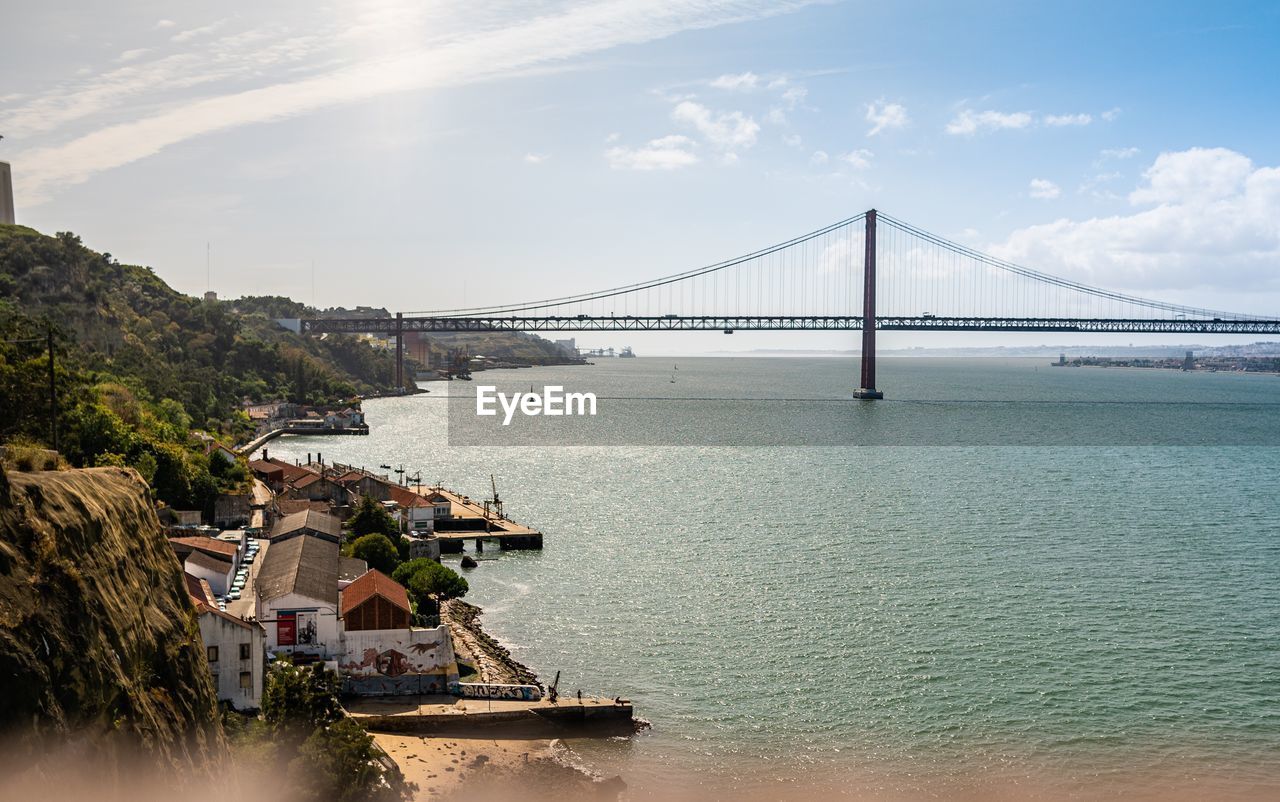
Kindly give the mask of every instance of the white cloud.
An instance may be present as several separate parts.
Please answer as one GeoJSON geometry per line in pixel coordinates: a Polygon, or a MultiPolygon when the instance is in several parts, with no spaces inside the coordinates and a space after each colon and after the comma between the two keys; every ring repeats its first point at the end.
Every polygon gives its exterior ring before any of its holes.
{"type": "Polygon", "coordinates": [[[790,134],[783,137],[784,143],[790,147],[799,148],[803,146],[803,141],[800,135],[796,134],[790,134]]]}
{"type": "Polygon", "coordinates": [[[544,154],[529,152],[522,158],[526,163],[535,165],[544,163],[549,157],[548,155],[544,154]]]}
{"type": "Polygon", "coordinates": [[[782,93],[781,98],[788,108],[793,109],[807,98],[807,88],[797,85],[791,85],[782,93]]]}
{"type": "Polygon", "coordinates": [[[182,31],[172,36],[170,40],[175,43],[184,43],[197,38],[213,33],[225,24],[227,20],[220,20],[207,25],[182,31]]]}
{"type": "Polygon", "coordinates": [[[1055,199],[1059,197],[1061,193],[1060,187],[1053,182],[1046,179],[1035,178],[1030,181],[1029,186],[1029,193],[1030,197],[1038,199],[1055,199]]]}
{"type": "Polygon", "coordinates": [[[826,164],[829,160],[829,154],[822,150],[818,150],[814,152],[810,158],[810,164],[816,166],[826,164]]]}
{"type": "Polygon", "coordinates": [[[161,19],[155,24],[154,28],[158,30],[161,29],[165,29],[174,27],[177,23],[172,20],[166,19],[161,19]]]}
{"type": "Polygon", "coordinates": [[[1046,115],[1043,119],[1044,124],[1053,127],[1078,126],[1086,126],[1092,123],[1093,119],[1092,115],[1085,113],[1076,113],[1078,114],[1046,115]]]}
{"type": "Polygon", "coordinates": [[[1114,192],[1106,188],[1107,185],[1122,178],[1122,173],[1114,172],[1098,173],[1085,179],[1078,188],[1078,192],[1082,194],[1089,194],[1097,199],[1113,200],[1119,198],[1114,192]]]}
{"type": "Polygon", "coordinates": [[[945,128],[947,133],[955,135],[972,135],[979,132],[1006,129],[1021,129],[1029,127],[1033,121],[1032,115],[1027,112],[1005,113],[991,110],[979,112],[966,109],[960,112],[945,128]]]}
{"type": "Polygon", "coordinates": [[[124,51],[117,57],[116,61],[120,63],[125,63],[133,61],[150,52],[150,48],[137,48],[124,51]]]}
{"type": "Polygon", "coordinates": [[[672,119],[676,121],[693,127],[715,147],[725,150],[747,149],[755,144],[760,127],[752,118],[738,111],[716,114],[703,105],[690,101],[686,101],[677,105],[672,112],[672,119]]]}
{"type": "Polygon", "coordinates": [[[750,71],[739,74],[730,74],[722,75],[711,81],[710,85],[714,88],[729,91],[752,91],[759,87],[760,78],[750,71]]]}
{"type": "Polygon", "coordinates": [[[850,165],[855,169],[860,170],[868,169],[871,165],[871,161],[874,155],[871,151],[864,149],[857,149],[850,152],[839,155],[839,159],[850,165]]]}
{"type": "Polygon", "coordinates": [[[604,142],[609,143],[617,142],[621,138],[621,134],[618,132],[610,132],[606,137],[604,142]]]}
{"type": "MultiPolygon", "coordinates": [[[[22,190],[29,206],[44,200],[52,189],[86,180],[95,173],[140,160],[188,139],[247,125],[276,121],[395,93],[454,87],[547,69],[571,69],[575,58],[620,46],[651,41],[683,32],[771,17],[796,10],[804,3],[784,0],[680,0],[654,5],[602,1],[525,11],[521,6],[499,16],[477,12],[470,18],[443,21],[435,6],[398,6],[386,15],[373,11],[349,14],[294,37],[281,30],[249,30],[208,38],[220,22],[181,32],[174,37],[195,42],[177,53],[120,67],[104,80],[99,69],[86,79],[39,93],[40,100],[6,114],[7,125],[16,119],[28,129],[55,130],[60,135],[40,137],[47,144],[13,155],[22,161],[22,190]],[[423,15],[416,29],[397,18],[406,14],[423,15]],[[193,96],[191,87],[219,85],[219,91],[193,96]],[[63,128],[70,121],[83,121],[78,132],[63,128]]],[[[744,118],[741,135],[756,125],[744,118]]]]}
{"type": "Polygon", "coordinates": [[[770,109],[765,117],[765,121],[771,124],[781,126],[787,124],[787,117],[785,112],[780,108],[775,107],[770,109]]]}
{"type": "Polygon", "coordinates": [[[1121,108],[1116,107],[1104,112],[1100,115],[1103,120],[1109,122],[1113,121],[1119,117],[1121,113],[1121,108]]]}
{"type": "Polygon", "coordinates": [[[1130,202],[1136,204],[1161,203],[1206,203],[1237,194],[1253,172],[1253,163],[1242,154],[1223,148],[1193,148],[1186,151],[1160,154],[1154,163],[1144,174],[1147,183],[1130,194],[1130,202]]]}
{"type": "MultiPolygon", "coordinates": [[[[1199,148],[1160,155],[1146,172],[1144,183],[1129,196],[1136,203],[1156,205],[1131,214],[1075,221],[1064,219],[1015,231],[1004,243],[990,248],[992,254],[1039,270],[1111,289],[1140,292],[1179,291],[1184,299],[1196,304],[1198,296],[1192,291],[1215,288],[1254,295],[1280,286],[1280,167],[1255,167],[1246,156],[1223,148],[1199,148]]],[[[1259,311],[1274,315],[1275,309],[1259,311]]]]}
{"type": "Polygon", "coordinates": [[[906,108],[902,104],[892,103],[886,103],[883,99],[866,105],[866,120],[872,124],[872,128],[866,133],[868,137],[875,136],[884,131],[903,128],[908,124],[909,120],[906,108]]]}
{"type": "Polygon", "coordinates": [[[693,165],[699,161],[693,150],[697,143],[688,137],[681,135],[670,135],[649,142],[640,148],[615,147],[607,150],[605,156],[611,168],[648,171],[657,170],[672,170],[693,165]]]}
{"type": "Polygon", "coordinates": [[[1135,147],[1104,149],[1100,151],[1099,160],[1123,160],[1131,158],[1139,154],[1140,150],[1135,147]]]}

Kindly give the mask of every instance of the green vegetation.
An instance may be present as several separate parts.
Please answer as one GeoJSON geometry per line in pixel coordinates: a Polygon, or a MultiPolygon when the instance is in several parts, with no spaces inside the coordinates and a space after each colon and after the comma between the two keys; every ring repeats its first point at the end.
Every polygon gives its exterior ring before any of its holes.
{"type": "Polygon", "coordinates": [[[465,596],[469,589],[467,581],[451,569],[433,560],[425,558],[416,558],[403,563],[392,572],[392,578],[406,588],[418,615],[423,616],[431,616],[438,615],[440,602],[465,596]]]}
{"type": "Polygon", "coordinates": [[[339,682],[337,674],[318,663],[309,668],[296,666],[283,659],[273,664],[267,676],[262,702],[262,721],[236,719],[234,714],[224,715],[224,729],[241,759],[264,769],[287,761],[290,786],[297,790],[299,800],[358,802],[387,802],[410,799],[417,789],[378,761],[379,752],[370,735],[355,721],[344,716],[338,700],[339,682]]]}
{"type": "Polygon", "coordinates": [[[382,534],[390,538],[398,538],[400,531],[398,524],[392,515],[375,499],[369,496],[362,496],[348,523],[354,536],[359,537],[374,533],[382,534]]]}
{"type": "Polygon", "coordinates": [[[125,265],[89,249],[72,233],[48,237],[26,227],[0,225],[0,409],[0,441],[31,447],[53,447],[46,338],[53,330],[59,410],[59,451],[71,466],[122,465],[136,468],[153,486],[157,498],[175,507],[210,511],[218,492],[242,492],[248,477],[243,463],[208,457],[190,434],[194,428],[233,443],[252,429],[239,407],[241,400],[281,398],[304,403],[336,402],[360,393],[390,390],[392,358],[353,337],[302,338],[276,326],[271,315],[282,311],[299,317],[301,307],[284,299],[246,299],[233,303],[207,303],[175,292],[148,268],[125,265]]]}
{"type": "Polygon", "coordinates": [[[379,533],[371,533],[356,539],[351,545],[351,556],[365,561],[370,568],[389,575],[393,573],[400,564],[400,557],[398,549],[386,535],[379,533]]]}

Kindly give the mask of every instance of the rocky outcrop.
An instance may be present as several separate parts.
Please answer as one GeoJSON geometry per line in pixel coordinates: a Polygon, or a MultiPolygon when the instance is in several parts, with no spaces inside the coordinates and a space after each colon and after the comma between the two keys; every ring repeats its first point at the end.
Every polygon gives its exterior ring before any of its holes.
{"type": "Polygon", "coordinates": [[[129,469],[101,468],[58,472],[10,473],[0,484],[0,691],[0,733],[32,754],[50,744],[76,743],[91,756],[109,757],[124,751],[185,770],[210,765],[225,753],[216,699],[195,616],[176,558],[166,542],[140,475],[129,469]]]}
{"type": "Polygon", "coordinates": [[[509,651],[496,640],[483,631],[479,621],[482,611],[480,607],[455,599],[444,602],[441,606],[441,622],[449,628],[455,650],[461,656],[471,661],[484,683],[541,685],[536,674],[511,656],[509,651]]]}

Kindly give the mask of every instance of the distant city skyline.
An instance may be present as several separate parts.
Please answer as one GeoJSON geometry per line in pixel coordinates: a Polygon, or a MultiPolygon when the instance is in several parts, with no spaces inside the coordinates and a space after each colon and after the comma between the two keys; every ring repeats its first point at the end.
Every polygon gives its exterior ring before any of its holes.
{"type": "MultiPolygon", "coordinates": [[[[875,207],[964,244],[1066,278],[1164,300],[1271,316],[1280,313],[1280,105],[1275,103],[1280,7],[1267,3],[1029,6],[998,2],[952,7],[763,0],[462,4],[389,1],[372,3],[273,4],[268,8],[202,8],[135,2],[72,9],[10,2],[0,40],[7,82],[0,99],[0,160],[12,163],[17,221],[49,233],[70,229],[122,261],[150,265],[177,289],[199,297],[206,289],[206,243],[212,243],[212,288],[222,297],[280,294],[323,307],[369,305],[409,311],[506,302],[619,285],[719,261],[875,207]]],[[[850,333],[739,333],[730,338],[713,334],[579,335],[583,347],[631,345],[640,353],[857,348],[850,333]]],[[[1062,336],[885,333],[883,348],[1061,343],[1062,336]]],[[[1178,343],[1184,337],[1099,336],[1071,338],[1081,344],[1178,343]]]]}

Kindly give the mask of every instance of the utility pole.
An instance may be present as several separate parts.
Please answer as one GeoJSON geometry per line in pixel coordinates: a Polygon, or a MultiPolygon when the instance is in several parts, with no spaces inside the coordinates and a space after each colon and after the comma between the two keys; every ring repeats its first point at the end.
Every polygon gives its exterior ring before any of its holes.
{"type": "Polygon", "coordinates": [[[58,428],[58,411],[56,389],[54,340],[53,328],[50,323],[47,333],[49,391],[51,415],[51,436],[53,451],[59,451],[58,428]]]}

